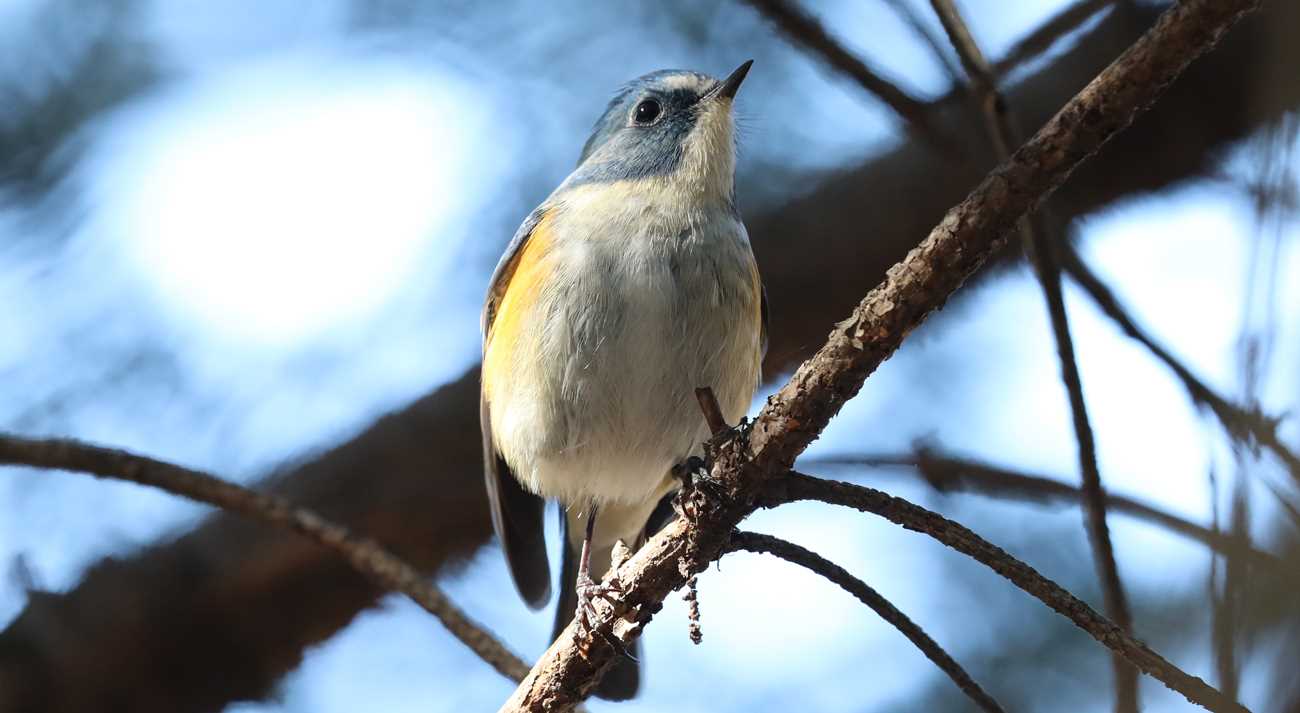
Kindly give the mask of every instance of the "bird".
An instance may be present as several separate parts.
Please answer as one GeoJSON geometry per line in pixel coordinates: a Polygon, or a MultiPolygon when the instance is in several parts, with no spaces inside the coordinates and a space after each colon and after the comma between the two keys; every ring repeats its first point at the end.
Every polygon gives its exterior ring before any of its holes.
{"type": "MultiPolygon", "coordinates": [[[[620,542],[634,551],[645,540],[650,517],[679,487],[673,468],[699,456],[710,433],[695,397],[695,388],[711,387],[729,424],[742,419],[759,387],[767,336],[767,299],[735,196],[736,130],[732,104],[752,64],[750,59],[722,80],[690,70],[660,70],[630,81],[613,96],[582,149],[576,169],[523,221],[495,268],[483,305],[480,417],[490,516],[518,593],[531,608],[543,607],[551,596],[551,577],[543,529],[545,500],[559,501],[562,537],[561,591],[552,639],[584,608],[610,566],[613,548],[620,542]]],[[[640,685],[639,654],[621,658],[595,687],[597,696],[617,701],[635,696],[640,685]]]]}

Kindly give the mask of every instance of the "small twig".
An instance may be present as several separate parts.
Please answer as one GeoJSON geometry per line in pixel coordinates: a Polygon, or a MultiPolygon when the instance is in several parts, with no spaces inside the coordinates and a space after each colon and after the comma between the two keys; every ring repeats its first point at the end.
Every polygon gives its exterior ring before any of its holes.
{"type": "Polygon", "coordinates": [[[901,633],[952,680],[957,686],[983,710],[998,713],[1003,711],[1000,705],[972,679],[966,671],[936,642],[919,626],[874,589],[838,565],[803,547],[773,536],[738,530],[731,537],[729,551],[745,551],[770,554],[803,567],[825,578],[853,595],[901,633]]]}
{"type": "MultiPolygon", "coordinates": [[[[1026,216],[1017,225],[1024,249],[1034,267],[1046,301],[1059,358],[1062,377],[1069,399],[1078,448],[1078,459],[1082,478],[1087,530],[1103,591],[1106,612],[1117,625],[1128,632],[1132,632],[1132,618],[1120,577],[1106,518],[1106,496],[1101,480],[1096,452],[1095,437],[1089,420],[1062,291],[1060,262],[1056,256],[1054,242],[1043,228],[1035,229],[1026,216]]],[[[930,0],[932,5],[971,79],[972,92],[978,96],[983,108],[986,126],[1000,160],[1006,160],[1019,138],[1004,100],[998,90],[992,70],[969,30],[953,0],[930,0]]],[[[1117,653],[1112,658],[1116,684],[1116,710],[1120,713],[1136,713],[1139,708],[1137,672],[1117,653]]]]}
{"type": "Polygon", "coordinates": [[[1079,0],[1043,23],[1031,33],[1019,41],[1009,50],[1004,58],[994,64],[994,73],[1000,78],[1021,65],[1045,52],[1058,41],[1082,25],[1099,12],[1113,4],[1116,0],[1079,0]]]}
{"type": "Polygon", "coordinates": [[[697,577],[692,575],[686,584],[687,591],[682,597],[688,604],[688,627],[689,637],[693,644],[698,645],[702,643],[702,631],[700,621],[699,599],[697,581],[697,577]]]}
{"type": "MultiPolygon", "coordinates": [[[[964,492],[1042,504],[1064,501],[1077,504],[1081,503],[1083,495],[1079,487],[1050,478],[1022,473],[963,458],[940,454],[923,448],[914,455],[852,456],[833,456],[801,459],[801,463],[809,466],[903,468],[920,476],[938,492],[964,492]]],[[[1251,547],[1241,548],[1241,543],[1213,527],[1208,528],[1126,496],[1107,493],[1107,507],[1111,513],[1122,513],[1155,525],[1198,542],[1223,555],[1234,554],[1249,560],[1254,567],[1279,574],[1288,574],[1278,556],[1251,547]]]]}
{"type": "MultiPolygon", "coordinates": [[[[1236,654],[1236,648],[1241,602],[1249,575],[1247,563],[1241,558],[1230,554],[1224,560],[1222,591],[1212,599],[1212,640],[1214,648],[1214,660],[1219,679],[1218,684],[1225,694],[1236,697],[1240,688],[1240,670],[1236,654]]],[[[1250,516],[1245,473],[1238,471],[1232,500],[1231,521],[1231,536],[1243,547],[1250,546],[1249,525],[1250,516]]]]}
{"type": "Polygon", "coordinates": [[[1277,433],[1278,421],[1256,410],[1244,408],[1227,400],[1203,382],[1165,348],[1139,326],[1109,287],[1093,272],[1071,246],[1062,245],[1062,267],[1108,317],[1117,324],[1126,335],[1140,343],[1171,370],[1183,385],[1195,404],[1208,409],[1218,419],[1230,436],[1253,448],[1258,444],[1268,449],[1283,463],[1297,483],[1300,483],[1300,457],[1283,443],[1277,433]]]}
{"type": "Polygon", "coordinates": [[[885,4],[930,48],[931,52],[953,82],[954,86],[960,84],[963,78],[963,74],[944,50],[944,46],[922,19],[910,3],[905,0],[885,0],[885,4]]]}
{"type": "Polygon", "coordinates": [[[959,155],[959,149],[939,131],[930,117],[931,107],[879,75],[832,37],[818,20],[788,0],[745,0],[753,7],[772,22],[792,40],[817,54],[834,69],[849,76],[867,91],[882,101],[910,126],[914,133],[947,155],[959,155]]]}
{"type": "Polygon", "coordinates": [[[254,491],[202,472],[117,449],[104,448],[66,439],[31,439],[0,434],[0,464],[83,472],[100,477],[132,482],[221,508],[274,526],[289,529],[341,555],[354,568],[383,589],[401,592],[434,616],[457,638],[500,673],[515,682],[524,679],[530,667],[506,648],[493,635],[462,612],[427,577],[369,538],[360,537],[312,512],[273,494],[254,491]]]}
{"type": "Polygon", "coordinates": [[[788,477],[768,482],[765,505],[769,507],[793,501],[812,500],[843,506],[878,515],[907,529],[927,535],[984,564],[1074,623],[1098,641],[1190,701],[1212,711],[1248,711],[1245,707],[1227,697],[1198,677],[1186,673],[1064,589],[1023,562],[959,524],[905,500],[868,487],[821,479],[791,471],[788,477]]]}
{"type": "Polygon", "coordinates": [[[716,437],[730,428],[721,411],[719,403],[711,387],[706,387],[695,388],[695,394],[711,432],[712,436],[716,437]]]}

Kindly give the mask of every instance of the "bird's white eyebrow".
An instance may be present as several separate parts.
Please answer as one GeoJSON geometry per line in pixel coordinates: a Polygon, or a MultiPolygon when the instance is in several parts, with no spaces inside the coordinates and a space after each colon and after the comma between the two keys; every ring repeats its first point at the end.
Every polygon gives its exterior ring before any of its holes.
{"type": "Polygon", "coordinates": [[[660,80],[662,88],[668,90],[688,89],[689,90],[700,91],[706,88],[707,80],[697,75],[683,74],[669,76],[660,80]]]}

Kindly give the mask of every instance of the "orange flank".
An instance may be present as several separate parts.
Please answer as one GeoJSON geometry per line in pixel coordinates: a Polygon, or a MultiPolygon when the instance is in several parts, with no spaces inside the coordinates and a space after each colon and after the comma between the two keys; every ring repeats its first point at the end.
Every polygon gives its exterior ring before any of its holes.
{"type": "Polygon", "coordinates": [[[550,266],[543,263],[551,245],[550,225],[552,217],[548,214],[543,216],[530,232],[501,279],[501,284],[492,286],[499,302],[493,311],[491,321],[487,326],[482,369],[482,379],[484,394],[489,404],[493,399],[493,383],[512,372],[521,359],[527,359],[529,355],[516,353],[523,347],[520,340],[529,306],[537,299],[550,266]]]}

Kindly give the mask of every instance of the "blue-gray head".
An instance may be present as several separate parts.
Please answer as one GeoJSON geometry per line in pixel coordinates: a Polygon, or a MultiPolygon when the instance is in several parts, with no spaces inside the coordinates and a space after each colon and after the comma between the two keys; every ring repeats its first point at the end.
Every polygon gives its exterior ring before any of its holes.
{"type": "Polygon", "coordinates": [[[723,80],[685,70],[660,70],[629,82],[614,96],[583,149],[577,169],[569,180],[569,185],[656,179],[679,185],[684,190],[716,192],[727,200],[731,198],[735,159],[732,102],[753,61],[747,61],[723,80]]]}

